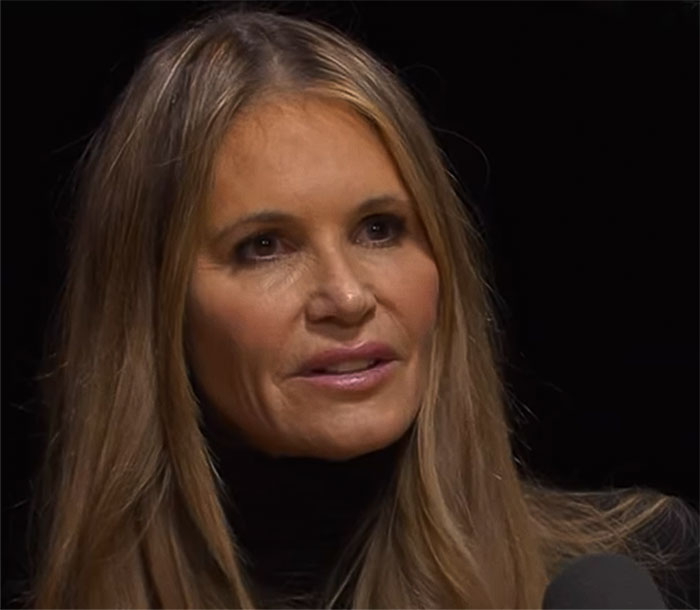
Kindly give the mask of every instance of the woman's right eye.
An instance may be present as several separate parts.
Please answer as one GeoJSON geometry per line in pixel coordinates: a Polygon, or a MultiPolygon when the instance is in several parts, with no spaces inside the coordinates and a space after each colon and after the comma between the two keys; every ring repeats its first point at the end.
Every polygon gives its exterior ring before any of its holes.
{"type": "Polygon", "coordinates": [[[237,263],[245,265],[272,261],[281,255],[284,251],[284,247],[280,238],[273,233],[261,233],[245,239],[235,247],[235,259],[237,263]]]}

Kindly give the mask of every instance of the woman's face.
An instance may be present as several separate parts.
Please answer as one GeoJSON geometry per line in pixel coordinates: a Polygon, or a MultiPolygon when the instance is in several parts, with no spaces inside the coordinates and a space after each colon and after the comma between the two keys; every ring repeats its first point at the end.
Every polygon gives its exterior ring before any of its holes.
{"type": "Polygon", "coordinates": [[[421,400],[438,302],[438,273],[414,207],[391,158],[377,135],[361,117],[340,103],[309,97],[298,97],[261,102],[246,111],[233,125],[215,159],[215,181],[203,239],[198,250],[189,290],[188,327],[190,365],[203,396],[253,445],[271,454],[345,459],[381,448],[400,438],[414,420],[421,400]]]}

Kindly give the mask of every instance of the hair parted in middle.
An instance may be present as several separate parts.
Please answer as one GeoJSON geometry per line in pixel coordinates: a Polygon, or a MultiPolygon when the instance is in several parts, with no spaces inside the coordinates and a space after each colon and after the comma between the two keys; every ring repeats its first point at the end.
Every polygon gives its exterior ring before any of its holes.
{"type": "MultiPolygon", "coordinates": [[[[253,607],[257,604],[219,500],[222,490],[202,432],[198,399],[188,376],[186,337],[188,284],[212,185],[215,155],[232,124],[263,99],[314,96],[353,108],[376,131],[395,162],[425,230],[439,272],[440,299],[426,392],[389,493],[359,534],[352,555],[329,584],[324,604],[344,603],[359,607],[537,607],[559,554],[541,546],[549,522],[537,522],[536,485],[520,481],[511,450],[505,397],[497,366],[498,339],[489,298],[482,241],[456,191],[436,143],[414,100],[392,72],[358,45],[328,27],[274,13],[222,10],[162,40],[147,56],[89,148],[85,160],[73,249],[62,314],[59,361],[46,397],[53,409],[53,441],[47,457],[47,485],[52,513],[36,589],[36,607],[253,607]]],[[[601,545],[622,540],[613,532],[601,545]]]]}

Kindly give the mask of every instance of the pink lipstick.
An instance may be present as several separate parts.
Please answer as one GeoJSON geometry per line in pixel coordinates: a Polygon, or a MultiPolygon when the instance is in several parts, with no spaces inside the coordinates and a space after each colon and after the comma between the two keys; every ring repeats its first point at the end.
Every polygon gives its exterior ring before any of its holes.
{"type": "Polygon", "coordinates": [[[397,356],[395,352],[390,346],[380,343],[367,343],[354,347],[344,347],[323,351],[313,356],[305,362],[295,377],[315,387],[350,392],[366,391],[375,388],[391,376],[397,365],[397,356]]]}

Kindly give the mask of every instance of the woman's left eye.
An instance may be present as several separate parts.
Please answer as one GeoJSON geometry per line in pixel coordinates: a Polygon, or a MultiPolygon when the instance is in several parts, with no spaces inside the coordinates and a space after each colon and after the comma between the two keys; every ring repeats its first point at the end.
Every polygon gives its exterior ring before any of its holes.
{"type": "Polygon", "coordinates": [[[398,216],[391,214],[372,215],[363,220],[360,232],[360,236],[355,240],[358,242],[366,242],[373,246],[379,246],[392,244],[402,237],[405,232],[405,220],[398,216]]]}

